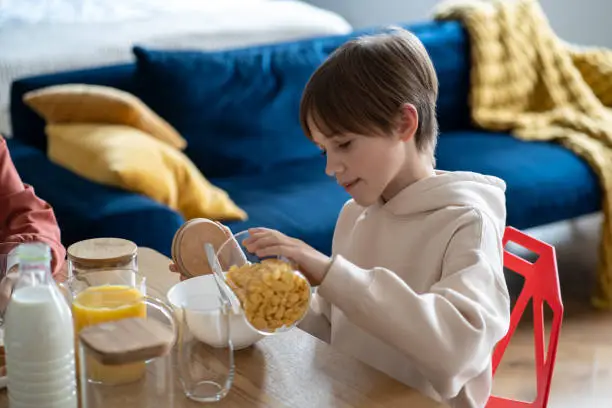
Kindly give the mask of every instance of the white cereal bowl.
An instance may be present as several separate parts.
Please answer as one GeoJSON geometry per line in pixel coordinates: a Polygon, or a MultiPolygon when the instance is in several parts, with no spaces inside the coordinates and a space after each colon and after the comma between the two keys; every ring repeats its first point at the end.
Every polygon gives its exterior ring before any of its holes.
{"type": "MultiPolygon", "coordinates": [[[[180,314],[182,305],[189,300],[189,304],[195,308],[194,312],[189,311],[186,319],[190,329],[198,340],[215,347],[223,346],[224,340],[218,333],[225,333],[225,327],[221,331],[218,326],[219,318],[206,313],[197,311],[198,307],[206,308],[210,302],[219,297],[219,290],[213,275],[202,275],[185,280],[174,285],[167,293],[167,298],[177,314],[177,318],[181,318],[180,314]]],[[[230,335],[234,350],[240,350],[250,346],[265,337],[249,325],[242,310],[237,314],[232,312],[230,316],[230,335]]]]}

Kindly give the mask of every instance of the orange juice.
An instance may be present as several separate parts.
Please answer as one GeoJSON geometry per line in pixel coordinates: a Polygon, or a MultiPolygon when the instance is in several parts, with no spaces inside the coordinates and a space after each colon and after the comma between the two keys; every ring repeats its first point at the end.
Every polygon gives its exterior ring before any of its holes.
{"type": "MultiPolygon", "coordinates": [[[[105,322],[137,317],[146,318],[146,304],[140,291],[134,287],[120,285],[91,286],[78,294],[72,304],[75,331],[77,335],[84,327],[105,322]]],[[[90,357],[86,359],[87,374],[89,379],[107,384],[123,384],[138,380],[145,374],[145,363],[141,362],[116,366],[104,365],[90,357]]]]}

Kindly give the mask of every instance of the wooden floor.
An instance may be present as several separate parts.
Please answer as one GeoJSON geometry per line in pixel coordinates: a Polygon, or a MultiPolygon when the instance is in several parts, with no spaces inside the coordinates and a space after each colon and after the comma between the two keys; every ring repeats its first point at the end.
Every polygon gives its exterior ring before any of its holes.
{"type": "MultiPolygon", "coordinates": [[[[549,404],[549,408],[589,408],[612,407],[612,312],[603,312],[592,309],[589,304],[589,279],[572,278],[561,283],[565,309],[565,315],[561,332],[556,363],[549,404]]],[[[495,378],[493,394],[531,401],[535,394],[535,376],[532,320],[528,317],[519,328],[512,341],[495,378]]]]}

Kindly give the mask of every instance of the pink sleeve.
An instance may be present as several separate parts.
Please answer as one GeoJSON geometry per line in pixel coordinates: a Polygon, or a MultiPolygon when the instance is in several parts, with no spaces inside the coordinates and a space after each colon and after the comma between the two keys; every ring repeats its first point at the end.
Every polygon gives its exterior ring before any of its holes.
{"type": "Polygon", "coordinates": [[[60,231],[53,210],[48,203],[36,196],[33,188],[23,183],[11,159],[5,140],[0,136],[0,254],[6,254],[17,245],[24,242],[41,241],[50,245],[53,259],[52,261],[53,273],[57,274],[62,268],[66,254],[65,249],[61,243],[60,231]]]}

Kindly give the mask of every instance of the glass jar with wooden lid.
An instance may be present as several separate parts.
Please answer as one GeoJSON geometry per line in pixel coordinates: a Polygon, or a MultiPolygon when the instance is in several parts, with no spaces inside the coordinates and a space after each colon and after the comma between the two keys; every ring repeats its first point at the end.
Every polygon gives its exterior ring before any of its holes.
{"type": "Polygon", "coordinates": [[[118,238],[95,238],[77,242],[69,246],[67,250],[68,277],[77,276],[84,273],[103,270],[127,270],[138,271],[137,258],[137,245],[133,242],[129,240],[118,238]]]}

